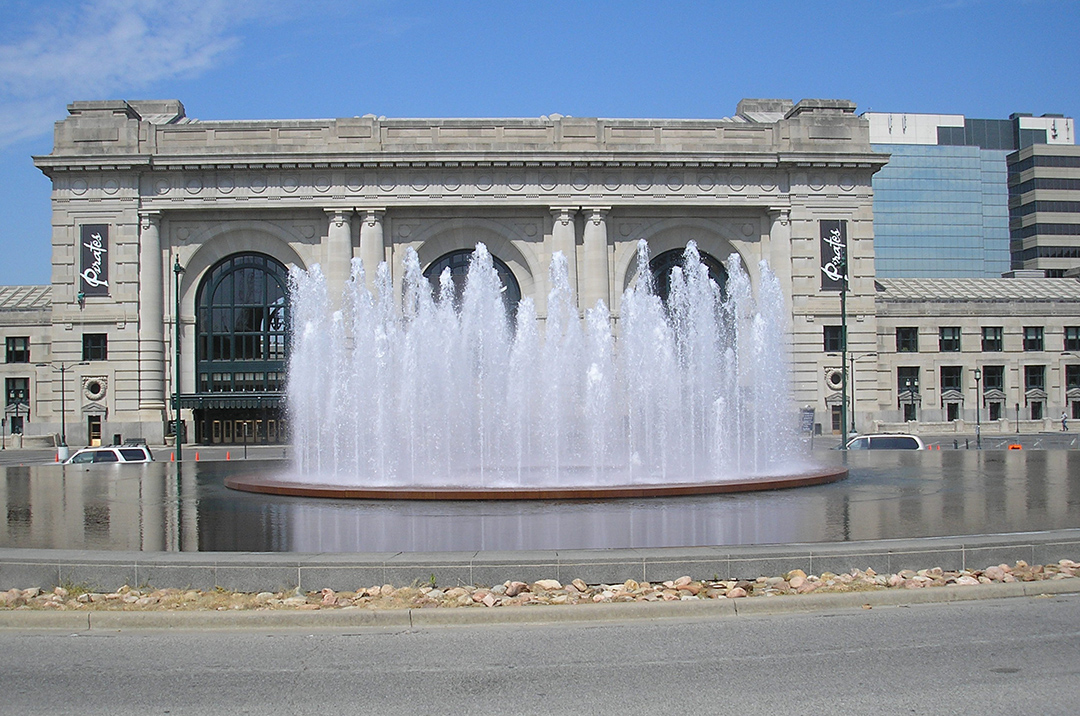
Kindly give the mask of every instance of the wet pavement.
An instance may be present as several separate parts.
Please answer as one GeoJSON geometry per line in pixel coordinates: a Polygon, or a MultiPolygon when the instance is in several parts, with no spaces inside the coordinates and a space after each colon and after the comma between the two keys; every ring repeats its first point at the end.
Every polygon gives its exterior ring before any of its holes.
{"type": "MultiPolygon", "coordinates": [[[[1021,532],[1080,527],[1080,450],[953,450],[889,451],[848,453],[849,479],[829,485],[745,494],[639,500],[479,503],[359,501],[280,497],[235,492],[222,486],[226,475],[235,472],[282,472],[289,466],[283,459],[85,466],[17,465],[0,466],[0,500],[5,516],[0,547],[136,551],[371,552],[640,548],[823,542],[1021,532]]],[[[839,464],[846,456],[838,451],[815,451],[818,464],[839,464]]]]}

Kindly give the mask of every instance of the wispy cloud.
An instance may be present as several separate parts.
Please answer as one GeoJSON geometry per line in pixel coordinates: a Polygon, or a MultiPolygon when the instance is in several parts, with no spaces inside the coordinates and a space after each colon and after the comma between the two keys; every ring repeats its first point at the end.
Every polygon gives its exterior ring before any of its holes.
{"type": "Polygon", "coordinates": [[[196,76],[220,63],[240,42],[239,26],[252,15],[253,5],[235,0],[172,1],[166,0],[92,0],[76,3],[28,3],[21,6],[34,16],[22,19],[22,36],[7,36],[0,46],[0,147],[50,131],[52,122],[63,116],[65,104],[74,99],[108,98],[115,93],[138,91],[162,80],[196,76]]]}

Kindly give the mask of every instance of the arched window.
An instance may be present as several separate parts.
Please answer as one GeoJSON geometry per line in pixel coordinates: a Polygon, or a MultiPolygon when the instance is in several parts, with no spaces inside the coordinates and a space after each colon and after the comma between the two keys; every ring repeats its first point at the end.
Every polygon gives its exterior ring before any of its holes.
{"type": "MultiPolygon", "coordinates": [[[[653,277],[656,293],[665,303],[670,292],[670,283],[671,271],[675,266],[683,267],[685,249],[674,249],[662,253],[651,260],[649,266],[653,277]]],[[[700,252],[701,261],[707,267],[709,276],[718,286],[722,296],[726,296],[727,271],[722,263],[708,253],[700,252]]]]}
{"type": "Polygon", "coordinates": [[[196,297],[196,361],[199,393],[276,392],[284,389],[287,352],[288,309],[287,270],[281,263],[264,254],[244,253],[229,256],[212,267],[202,279],[196,297]]]}
{"type": "MultiPolygon", "coordinates": [[[[438,298],[440,289],[440,276],[445,268],[449,268],[455,291],[454,301],[456,306],[460,304],[473,251],[469,250],[458,250],[443,255],[430,264],[422,274],[433,284],[436,298],[438,298]]],[[[521,298],[520,286],[509,267],[499,258],[492,256],[493,264],[501,282],[506,288],[503,297],[508,312],[512,314],[521,298]]]]}

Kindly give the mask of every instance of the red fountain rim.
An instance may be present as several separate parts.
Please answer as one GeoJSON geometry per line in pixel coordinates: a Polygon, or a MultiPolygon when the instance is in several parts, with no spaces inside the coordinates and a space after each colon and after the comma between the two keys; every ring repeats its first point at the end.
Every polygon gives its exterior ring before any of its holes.
{"type": "Polygon", "coordinates": [[[279,480],[257,474],[235,475],[225,478],[225,486],[234,490],[273,495],[336,499],[367,500],[474,501],[517,500],[601,500],[703,495],[750,492],[810,486],[832,483],[848,477],[848,468],[830,467],[796,475],[767,476],[720,482],[600,486],[565,486],[501,488],[436,487],[369,487],[279,480]]]}

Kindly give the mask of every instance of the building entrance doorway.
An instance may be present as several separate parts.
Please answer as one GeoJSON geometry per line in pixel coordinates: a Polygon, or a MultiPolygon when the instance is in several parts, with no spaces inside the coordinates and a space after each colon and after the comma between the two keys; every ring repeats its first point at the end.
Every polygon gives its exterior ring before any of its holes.
{"type": "Polygon", "coordinates": [[[280,410],[275,408],[263,409],[211,409],[195,411],[196,441],[205,444],[279,444],[286,441],[285,429],[280,410]]]}
{"type": "Polygon", "coordinates": [[[87,417],[87,423],[88,445],[92,447],[96,447],[101,445],[102,427],[102,420],[100,415],[91,415],[87,417]]]}

